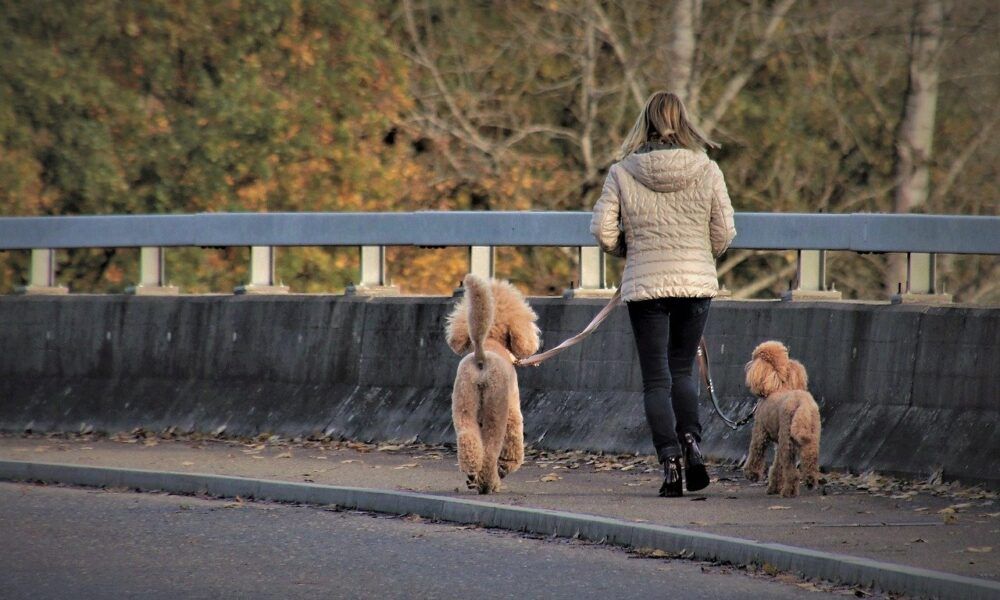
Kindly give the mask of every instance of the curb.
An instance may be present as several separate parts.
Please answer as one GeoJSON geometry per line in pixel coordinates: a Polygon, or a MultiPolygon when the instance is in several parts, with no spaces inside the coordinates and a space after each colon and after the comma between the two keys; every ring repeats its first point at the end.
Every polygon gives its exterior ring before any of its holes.
{"type": "Polygon", "coordinates": [[[265,480],[228,476],[4,460],[0,460],[0,480],[60,483],[91,487],[118,487],[141,490],[245,498],[319,505],[336,505],[344,508],[399,515],[414,514],[430,519],[607,543],[625,547],[657,549],[698,559],[745,565],[767,563],[780,570],[851,585],[871,586],[881,591],[930,598],[1000,599],[1000,582],[973,578],[844,555],[643,523],[543,509],[527,508],[408,492],[265,480]]]}

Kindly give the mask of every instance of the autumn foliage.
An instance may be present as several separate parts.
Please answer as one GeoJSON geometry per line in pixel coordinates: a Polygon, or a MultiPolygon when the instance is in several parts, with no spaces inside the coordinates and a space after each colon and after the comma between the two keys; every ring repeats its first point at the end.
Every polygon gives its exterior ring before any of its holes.
{"type": "MultiPolygon", "coordinates": [[[[915,2],[835,3],[790,0],[631,2],[508,2],[288,0],[35,2],[0,0],[0,215],[140,214],[215,211],[590,210],[621,140],[647,93],[660,87],[681,90],[703,126],[724,147],[714,155],[725,172],[737,210],[799,212],[891,211],[898,178],[894,170],[912,63],[915,2]]],[[[944,13],[937,67],[940,71],[929,194],[915,212],[996,214],[998,77],[997,20],[988,1],[957,3],[944,13]]],[[[337,292],[359,277],[357,248],[293,248],[278,250],[278,277],[295,292],[337,292]]],[[[168,250],[167,277],[186,292],[227,292],[247,279],[247,248],[168,250]]],[[[388,277],[405,292],[447,294],[467,270],[467,249],[390,248],[388,277]]],[[[120,291],[138,279],[136,249],[87,249],[59,253],[59,279],[76,291],[120,291]]],[[[558,293],[577,277],[574,249],[500,248],[497,271],[532,294],[558,293]]],[[[720,261],[721,278],[737,295],[773,297],[793,270],[787,254],[734,251],[720,261]]],[[[997,300],[1000,268],[992,257],[945,258],[941,269],[950,291],[969,301],[997,300]]],[[[849,298],[884,295],[885,258],[833,254],[829,273],[849,298]]],[[[8,292],[27,278],[27,252],[0,252],[0,292],[8,292]]]]}

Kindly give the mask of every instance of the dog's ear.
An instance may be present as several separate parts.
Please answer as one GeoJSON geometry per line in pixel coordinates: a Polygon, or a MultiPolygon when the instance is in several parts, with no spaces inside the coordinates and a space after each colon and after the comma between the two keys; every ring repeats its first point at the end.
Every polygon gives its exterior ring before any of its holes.
{"type": "Polygon", "coordinates": [[[755,358],[748,363],[745,368],[746,374],[746,385],[755,396],[762,397],[767,397],[779,390],[783,387],[783,382],[779,373],[772,364],[759,358],[755,358]]]}
{"type": "Polygon", "coordinates": [[[496,304],[495,318],[498,329],[497,334],[504,337],[502,341],[516,358],[525,358],[535,353],[538,349],[540,343],[539,336],[539,329],[535,323],[537,315],[526,301],[520,291],[508,282],[502,281],[494,281],[493,291],[496,304]]]}
{"type": "Polygon", "coordinates": [[[447,319],[446,324],[446,336],[449,347],[458,355],[464,355],[471,351],[472,346],[469,334],[468,323],[468,302],[464,297],[455,307],[447,319]]]}
{"type": "Polygon", "coordinates": [[[537,352],[540,344],[539,333],[539,329],[533,321],[511,324],[509,330],[509,349],[514,356],[518,358],[525,358],[537,352]]]}
{"type": "Polygon", "coordinates": [[[808,376],[804,365],[800,362],[791,358],[789,361],[788,370],[786,377],[786,385],[788,389],[797,390],[808,390],[808,376]]]}

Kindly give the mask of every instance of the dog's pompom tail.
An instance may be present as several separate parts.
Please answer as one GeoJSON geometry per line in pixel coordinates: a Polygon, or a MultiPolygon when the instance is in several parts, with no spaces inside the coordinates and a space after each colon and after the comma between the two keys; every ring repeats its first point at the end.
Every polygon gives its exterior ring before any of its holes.
{"type": "Polygon", "coordinates": [[[793,359],[789,359],[786,380],[787,389],[798,390],[808,390],[808,376],[804,366],[801,362],[793,359]]]}
{"type": "Polygon", "coordinates": [[[471,273],[465,276],[464,283],[465,293],[468,299],[469,314],[468,312],[469,333],[477,363],[482,369],[485,359],[483,345],[494,320],[495,302],[488,282],[482,278],[471,273]]]}

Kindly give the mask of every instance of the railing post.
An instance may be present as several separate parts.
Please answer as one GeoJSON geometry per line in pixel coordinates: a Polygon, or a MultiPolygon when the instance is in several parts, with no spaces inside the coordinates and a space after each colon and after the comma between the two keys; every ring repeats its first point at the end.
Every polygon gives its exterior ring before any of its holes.
{"type": "Polygon", "coordinates": [[[567,298],[580,297],[610,297],[615,291],[606,287],[606,260],[603,252],[598,246],[583,246],[578,248],[579,276],[579,285],[565,290],[563,295],[567,298]]]}
{"type": "Polygon", "coordinates": [[[153,247],[141,247],[140,252],[140,279],[139,283],[126,289],[126,293],[138,295],[178,295],[178,287],[166,285],[164,257],[164,247],[153,247]]]}
{"type": "Polygon", "coordinates": [[[797,250],[796,288],[788,290],[782,294],[782,300],[788,301],[809,300],[838,300],[842,298],[841,292],[834,290],[828,290],[826,286],[826,250],[797,250]]]}
{"type": "Polygon", "coordinates": [[[471,246],[469,252],[469,272],[476,275],[486,278],[494,277],[495,271],[495,254],[493,246],[471,246]]]}
{"type": "Polygon", "coordinates": [[[238,294],[282,294],[288,292],[288,287],[283,285],[275,284],[274,277],[274,246],[251,246],[250,270],[250,283],[238,287],[233,291],[238,294]]]}
{"type": "Polygon", "coordinates": [[[29,295],[45,295],[64,294],[68,293],[68,288],[57,284],[56,279],[55,251],[50,249],[32,249],[29,282],[27,286],[19,286],[14,290],[18,293],[29,295]]]}
{"type": "Polygon", "coordinates": [[[360,251],[360,281],[358,285],[350,284],[345,290],[345,295],[398,295],[398,288],[388,285],[385,246],[361,246],[360,251]]]}
{"type": "Polygon", "coordinates": [[[952,303],[951,295],[937,292],[936,285],[936,253],[907,253],[907,261],[905,289],[900,293],[894,294],[891,298],[892,304],[909,303],[952,303]]]}

